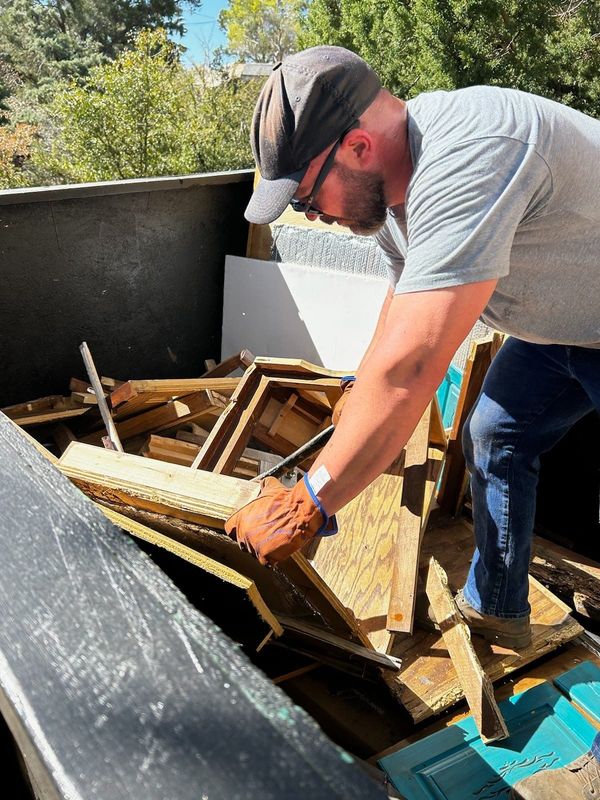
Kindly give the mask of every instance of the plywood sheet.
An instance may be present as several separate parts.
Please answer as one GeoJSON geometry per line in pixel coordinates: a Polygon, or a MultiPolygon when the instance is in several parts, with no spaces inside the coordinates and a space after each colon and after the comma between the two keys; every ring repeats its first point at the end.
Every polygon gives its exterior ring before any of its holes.
{"type": "MultiPolygon", "coordinates": [[[[440,634],[415,629],[414,636],[405,638],[396,637],[390,652],[402,659],[403,666],[397,680],[387,682],[417,723],[449,707],[464,697],[454,668],[440,634]]],[[[532,608],[532,628],[533,640],[531,646],[519,653],[490,645],[478,636],[473,635],[473,644],[481,664],[492,682],[533,661],[579,635],[584,629],[568,615],[565,605],[535,581],[530,580],[530,601],[532,608]]],[[[424,537],[421,557],[426,560],[431,555],[435,555],[448,575],[450,587],[456,591],[464,584],[473,550],[473,536],[471,528],[465,521],[439,516],[430,526],[424,537]]]]}

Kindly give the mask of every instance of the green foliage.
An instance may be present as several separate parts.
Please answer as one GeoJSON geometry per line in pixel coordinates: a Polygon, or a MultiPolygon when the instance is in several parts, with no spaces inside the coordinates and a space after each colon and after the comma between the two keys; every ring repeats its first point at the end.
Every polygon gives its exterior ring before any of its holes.
{"type": "Polygon", "coordinates": [[[141,31],[136,39],[134,47],[108,64],[93,68],[83,86],[73,82],[56,97],[53,108],[59,130],[45,163],[64,179],[74,181],[92,181],[165,175],[193,171],[196,164],[197,116],[195,112],[196,96],[191,77],[180,65],[176,48],[168,39],[165,31],[141,31]]]}
{"type": "Polygon", "coordinates": [[[201,89],[197,110],[198,116],[198,157],[197,170],[205,172],[249,168],[255,166],[250,145],[250,126],[254,107],[264,81],[254,80],[244,81],[230,77],[223,72],[217,84],[209,85],[205,82],[201,89]]]}
{"type": "Polygon", "coordinates": [[[228,43],[226,52],[241,61],[248,61],[262,63],[279,62],[287,55],[296,51],[299,31],[302,17],[306,10],[308,0],[228,0],[228,8],[220,12],[219,19],[220,27],[227,33],[228,43]]]}
{"type": "Polygon", "coordinates": [[[300,40],[300,47],[328,43],[346,46],[363,56],[378,72],[387,88],[401,96],[409,97],[420,92],[435,89],[450,89],[479,84],[503,85],[537,93],[564,102],[589,113],[600,114],[600,0],[405,0],[384,3],[378,0],[312,0],[300,40]]]}
{"type": "Polygon", "coordinates": [[[93,68],[84,84],[72,82],[57,94],[52,109],[56,133],[49,148],[40,147],[29,166],[32,176],[53,176],[61,181],[83,182],[167,175],[248,167],[252,162],[248,138],[248,129],[255,100],[260,87],[253,81],[246,84],[223,78],[216,80],[214,74],[184,70],[179,60],[178,48],[169,40],[165,31],[140,31],[134,42],[133,48],[107,64],[93,68]]]}
{"type": "MultiPolygon", "coordinates": [[[[0,0],[0,61],[8,65],[18,77],[22,86],[31,94],[35,92],[42,103],[50,98],[53,86],[60,80],[85,76],[92,67],[114,57],[125,49],[132,31],[143,28],[154,29],[161,27],[170,32],[182,30],[181,11],[183,3],[178,0],[0,0]]],[[[202,0],[185,0],[187,5],[198,6],[202,0]]]]}

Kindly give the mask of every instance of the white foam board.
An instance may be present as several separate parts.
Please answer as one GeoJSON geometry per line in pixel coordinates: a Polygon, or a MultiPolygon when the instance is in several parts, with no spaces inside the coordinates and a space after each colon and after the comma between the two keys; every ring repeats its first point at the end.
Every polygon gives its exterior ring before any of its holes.
{"type": "Polygon", "coordinates": [[[227,256],[225,266],[222,353],[223,359],[244,347],[261,356],[302,358],[330,369],[353,371],[358,365],[371,339],[388,286],[387,279],[379,277],[367,277],[302,265],[227,256]]]}

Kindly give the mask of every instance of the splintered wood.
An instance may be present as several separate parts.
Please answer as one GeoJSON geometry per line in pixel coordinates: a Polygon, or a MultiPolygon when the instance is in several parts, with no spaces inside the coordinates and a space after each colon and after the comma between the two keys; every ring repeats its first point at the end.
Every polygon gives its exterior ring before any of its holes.
{"type": "MultiPolygon", "coordinates": [[[[267,569],[222,533],[224,522],[235,511],[258,496],[260,485],[252,480],[331,425],[332,410],[341,395],[340,379],[343,375],[301,360],[256,358],[245,349],[218,364],[209,362],[202,377],[164,380],[101,380],[125,454],[102,448],[104,430],[90,384],[74,377],[70,384],[71,396],[52,396],[4,409],[17,424],[48,434],[43,442],[54,441],[60,470],[104,508],[104,512],[124,530],[187,561],[226,584],[254,610],[264,629],[254,646],[270,653],[271,635],[291,651],[354,673],[358,667],[383,680],[417,723],[466,697],[484,739],[489,742],[506,735],[491,683],[578,635],[582,628],[572,620],[565,605],[534,580],[531,585],[533,644],[523,652],[500,651],[470,633],[457,612],[452,593],[463,585],[473,547],[472,532],[463,518],[447,519],[436,505],[455,512],[461,508],[466,484],[465,467],[460,446],[460,433],[498,343],[494,339],[472,345],[456,417],[448,439],[435,397],[391,467],[338,513],[339,535],[321,538],[273,569],[267,569]],[[414,621],[420,568],[425,563],[425,590],[442,633],[425,632],[414,621]]],[[[315,454],[296,467],[296,477],[311,466],[315,454]]],[[[540,548],[535,568],[552,558],[540,548]]],[[[561,585],[576,590],[563,575],[561,585]]]]}

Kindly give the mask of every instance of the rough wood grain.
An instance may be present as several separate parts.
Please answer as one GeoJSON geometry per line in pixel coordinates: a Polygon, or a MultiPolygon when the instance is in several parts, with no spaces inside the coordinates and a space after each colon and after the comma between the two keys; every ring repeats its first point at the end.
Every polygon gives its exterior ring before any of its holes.
{"type": "Polygon", "coordinates": [[[533,556],[530,567],[531,574],[552,591],[568,603],[570,607],[586,618],[595,621],[600,621],[600,564],[575,552],[540,537],[535,536],[533,546],[533,556]]]}
{"type": "Polygon", "coordinates": [[[224,521],[237,509],[256,497],[259,491],[259,485],[232,477],[199,471],[192,471],[187,468],[125,453],[119,453],[80,443],[72,443],[58,462],[59,469],[94,499],[119,501],[200,523],[206,523],[222,527],[224,521]]]}
{"type": "Polygon", "coordinates": [[[405,448],[405,456],[401,506],[399,510],[399,520],[395,538],[395,549],[386,626],[389,632],[412,633],[415,602],[418,578],[420,552],[426,501],[426,486],[428,474],[430,432],[432,415],[432,408],[430,404],[415,429],[405,448]]]}
{"type": "Polygon", "coordinates": [[[447,648],[465,696],[482,739],[486,744],[508,737],[508,729],[496,702],[492,683],[483,670],[473,647],[468,626],[461,618],[449,588],[446,574],[435,557],[431,556],[426,573],[425,586],[427,595],[437,622],[440,627],[444,643],[447,648]]]}
{"type": "Polygon", "coordinates": [[[334,537],[326,537],[320,540],[315,553],[311,555],[311,564],[343,605],[352,610],[361,629],[375,649],[385,653],[391,637],[386,628],[386,621],[394,559],[396,551],[396,534],[399,529],[404,451],[390,469],[376,480],[337,514],[340,533],[334,537]]]}
{"type": "MultiPolygon", "coordinates": [[[[396,637],[389,652],[402,658],[402,669],[397,680],[384,679],[409,712],[416,723],[450,707],[465,696],[441,635],[416,629],[412,637],[396,637]]],[[[478,636],[473,636],[473,645],[483,669],[493,682],[550,652],[579,635],[584,629],[565,612],[563,603],[557,601],[550,593],[540,591],[536,583],[531,582],[529,599],[532,609],[532,643],[530,647],[518,653],[491,645],[478,636]]],[[[461,588],[464,583],[473,551],[473,531],[463,519],[454,520],[437,513],[432,519],[422,543],[422,563],[426,564],[430,556],[434,555],[447,573],[450,587],[453,592],[461,588]]]]}

